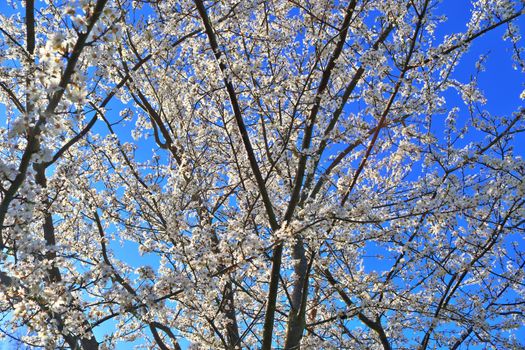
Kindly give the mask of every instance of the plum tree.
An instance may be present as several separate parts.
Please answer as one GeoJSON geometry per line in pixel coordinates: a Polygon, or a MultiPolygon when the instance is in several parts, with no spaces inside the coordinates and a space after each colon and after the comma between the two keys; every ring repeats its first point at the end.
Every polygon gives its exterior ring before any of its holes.
{"type": "Polygon", "coordinates": [[[0,13],[0,102],[2,117],[0,148],[0,330],[4,337],[35,348],[105,349],[132,345],[158,349],[207,348],[364,349],[521,348],[524,323],[525,195],[523,150],[524,108],[517,106],[507,116],[491,113],[478,80],[486,55],[470,68],[471,78],[461,79],[456,72],[470,46],[492,31],[505,30],[502,45],[508,48],[517,69],[525,70],[517,22],[525,12],[522,1],[484,0],[468,2],[471,12],[464,31],[447,33],[446,5],[430,0],[267,1],[83,0],[10,1],[0,13]]]}

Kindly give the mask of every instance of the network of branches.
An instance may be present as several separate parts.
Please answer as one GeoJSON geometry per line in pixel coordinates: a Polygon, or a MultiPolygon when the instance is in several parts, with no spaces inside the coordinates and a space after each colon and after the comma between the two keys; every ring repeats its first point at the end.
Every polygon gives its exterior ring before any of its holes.
{"type": "Polygon", "coordinates": [[[43,0],[11,0],[0,8],[0,334],[4,341],[31,348],[90,350],[139,348],[150,349],[516,349],[524,347],[525,303],[525,169],[523,139],[525,110],[516,104],[508,115],[495,114],[486,107],[486,99],[477,77],[483,72],[486,55],[467,68],[469,79],[460,79],[456,71],[471,47],[496,31],[502,38],[498,45],[520,71],[525,71],[518,24],[525,6],[521,0],[478,0],[464,3],[471,10],[462,32],[447,32],[450,5],[434,0],[211,0],[43,0]]]}

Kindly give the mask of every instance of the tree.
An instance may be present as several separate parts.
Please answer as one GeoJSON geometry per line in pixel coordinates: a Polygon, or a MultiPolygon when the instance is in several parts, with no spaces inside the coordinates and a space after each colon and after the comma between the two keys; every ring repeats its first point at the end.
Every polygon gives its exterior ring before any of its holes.
{"type": "MultiPolygon", "coordinates": [[[[525,11],[520,0],[474,0],[466,31],[445,36],[436,32],[447,26],[439,1],[421,0],[278,1],[48,0],[43,3],[12,1],[0,17],[0,101],[5,115],[0,148],[0,277],[1,333],[33,348],[111,349],[141,338],[137,345],[162,349],[200,348],[423,349],[480,347],[512,350],[525,346],[517,339],[524,326],[525,245],[519,240],[525,229],[525,165],[518,139],[525,128],[523,107],[504,117],[488,111],[475,74],[465,82],[454,73],[470,46],[489,32],[502,29],[517,68],[525,70],[516,22],[525,11]],[[449,102],[457,91],[462,103],[449,102]]],[[[473,69],[482,72],[484,56],[473,69]]]]}

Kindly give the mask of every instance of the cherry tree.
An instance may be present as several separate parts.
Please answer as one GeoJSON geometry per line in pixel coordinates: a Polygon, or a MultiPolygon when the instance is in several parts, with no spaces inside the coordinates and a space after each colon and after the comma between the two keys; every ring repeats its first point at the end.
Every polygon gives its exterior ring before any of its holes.
{"type": "Polygon", "coordinates": [[[493,31],[504,32],[502,42],[518,70],[525,71],[518,22],[525,9],[520,0],[479,0],[470,2],[470,17],[462,32],[442,34],[447,25],[446,6],[435,0],[262,1],[84,0],[9,1],[0,14],[0,137],[0,336],[34,348],[106,349],[128,347],[170,349],[452,349],[473,348],[516,349],[524,346],[525,278],[525,163],[522,158],[525,109],[516,105],[513,113],[498,116],[486,108],[486,99],[477,77],[483,72],[485,56],[469,68],[470,79],[460,79],[455,72],[472,45],[493,31]]]}

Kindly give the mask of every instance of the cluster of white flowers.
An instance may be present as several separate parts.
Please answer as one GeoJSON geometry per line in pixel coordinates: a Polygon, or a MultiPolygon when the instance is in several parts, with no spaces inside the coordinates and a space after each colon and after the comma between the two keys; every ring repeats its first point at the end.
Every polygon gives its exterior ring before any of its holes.
{"type": "MultiPolygon", "coordinates": [[[[440,3],[433,1],[219,1],[137,1],[93,0],[29,2],[11,4],[14,15],[0,14],[0,106],[6,106],[6,122],[0,129],[0,329],[30,346],[47,348],[109,349],[133,342],[144,348],[179,348],[188,341],[191,348],[368,348],[372,349],[488,346],[519,349],[517,325],[523,323],[525,251],[515,238],[524,231],[525,166],[518,138],[524,127],[524,109],[508,116],[491,115],[480,77],[464,81],[456,71],[469,46],[486,31],[506,27],[502,43],[511,47],[516,67],[525,68],[517,23],[521,7],[518,0],[475,0],[464,32],[440,36],[446,23],[440,3]]],[[[483,77],[485,55],[470,69],[483,77]]]]}

